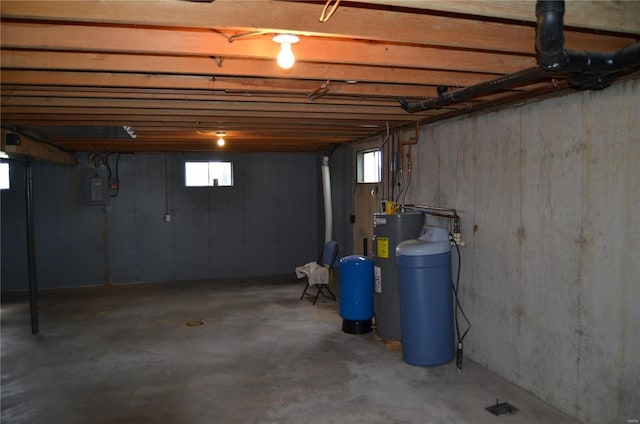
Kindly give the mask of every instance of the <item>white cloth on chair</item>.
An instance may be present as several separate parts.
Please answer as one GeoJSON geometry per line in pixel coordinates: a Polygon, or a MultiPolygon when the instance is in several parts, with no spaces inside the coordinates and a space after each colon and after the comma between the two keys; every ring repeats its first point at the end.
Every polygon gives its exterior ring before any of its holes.
{"type": "Polygon", "coordinates": [[[323,284],[329,284],[329,275],[328,268],[320,265],[314,261],[301,266],[295,268],[297,278],[300,279],[306,276],[308,279],[308,285],[323,284]]]}

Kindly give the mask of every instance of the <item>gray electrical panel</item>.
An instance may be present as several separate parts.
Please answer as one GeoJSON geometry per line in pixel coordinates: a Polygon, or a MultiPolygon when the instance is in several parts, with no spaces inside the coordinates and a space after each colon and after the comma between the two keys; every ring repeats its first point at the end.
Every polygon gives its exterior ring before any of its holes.
{"type": "Polygon", "coordinates": [[[375,266],[375,303],[376,333],[380,338],[392,340],[401,340],[400,306],[398,278],[395,250],[397,245],[402,241],[417,238],[424,223],[424,217],[422,212],[411,212],[391,214],[378,213],[374,214],[374,241],[373,245],[375,266]]]}
{"type": "Polygon", "coordinates": [[[82,179],[82,190],[84,194],[85,202],[88,205],[104,205],[108,203],[109,197],[109,189],[108,174],[106,168],[87,168],[83,173],[84,177],[82,179]]]}

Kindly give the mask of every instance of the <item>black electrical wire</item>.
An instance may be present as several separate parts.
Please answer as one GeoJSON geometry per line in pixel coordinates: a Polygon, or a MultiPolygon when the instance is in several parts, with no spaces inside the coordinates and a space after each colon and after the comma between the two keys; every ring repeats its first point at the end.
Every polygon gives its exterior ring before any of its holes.
{"type": "Polygon", "coordinates": [[[109,197],[117,197],[119,193],[120,184],[119,183],[119,162],[121,157],[121,153],[118,153],[117,160],[116,158],[115,173],[115,181],[116,185],[115,194],[114,194],[109,197]]]}
{"type": "MultiPolygon", "coordinates": [[[[115,182],[115,193],[108,196],[112,198],[118,196],[120,184],[119,183],[119,161],[122,153],[118,153],[117,155],[115,167],[115,178],[113,182],[115,182]]],[[[107,168],[108,172],[108,177],[109,191],[111,192],[112,183],[112,179],[113,173],[109,161],[109,156],[115,153],[111,152],[106,155],[105,160],[105,164],[107,168]]]]}
{"type": "Polygon", "coordinates": [[[397,176],[397,179],[398,193],[394,200],[396,204],[399,204],[400,200],[403,196],[404,193],[406,196],[406,190],[408,189],[408,185],[410,181],[410,174],[408,174],[408,182],[405,178],[404,172],[401,169],[397,176]]]}
{"type": "Polygon", "coordinates": [[[471,326],[470,320],[468,318],[461,305],[458,297],[460,280],[461,268],[461,257],[459,247],[452,234],[449,234],[450,238],[453,242],[457,252],[458,258],[458,265],[457,270],[456,283],[451,282],[452,288],[454,293],[456,309],[454,315],[454,320],[456,331],[457,342],[456,361],[456,366],[458,370],[462,370],[463,341],[470,330],[471,326]],[[460,335],[459,317],[457,312],[461,313],[468,326],[462,335],[460,335]]]}
{"type": "Polygon", "coordinates": [[[112,175],[112,171],[109,162],[109,156],[114,153],[112,152],[110,152],[106,154],[105,160],[105,164],[107,168],[108,172],[108,181],[110,185],[112,175]]]}

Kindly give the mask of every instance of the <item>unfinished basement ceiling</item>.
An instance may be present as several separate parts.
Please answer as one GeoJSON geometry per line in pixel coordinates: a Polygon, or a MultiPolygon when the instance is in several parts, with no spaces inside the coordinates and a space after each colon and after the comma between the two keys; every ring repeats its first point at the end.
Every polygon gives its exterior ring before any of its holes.
{"type": "MultiPolygon", "coordinates": [[[[532,98],[570,93],[566,75],[558,74],[472,100],[412,114],[400,108],[398,97],[415,103],[438,96],[438,89],[451,91],[535,66],[535,1],[342,1],[327,22],[319,22],[326,2],[217,0],[209,2],[176,1],[1,1],[1,51],[2,127],[43,139],[67,151],[175,152],[217,150],[215,131],[226,131],[227,151],[322,151],[332,144],[361,140],[385,132],[387,124],[392,128],[431,122],[484,109],[518,104],[532,98]],[[289,71],[280,70],[275,59],[281,47],[271,40],[278,33],[297,34],[301,40],[292,46],[297,61],[289,71]],[[132,127],[136,138],[112,128],[132,127]]],[[[566,49],[610,52],[636,43],[640,38],[640,1],[568,1],[566,6],[564,35],[566,49]]],[[[638,71],[626,77],[638,78],[638,71]]]]}

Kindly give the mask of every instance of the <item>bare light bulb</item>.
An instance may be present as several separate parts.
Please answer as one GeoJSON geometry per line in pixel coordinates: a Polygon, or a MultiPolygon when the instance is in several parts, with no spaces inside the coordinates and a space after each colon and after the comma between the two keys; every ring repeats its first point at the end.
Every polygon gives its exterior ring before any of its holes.
{"type": "Polygon", "coordinates": [[[289,69],[293,66],[295,62],[295,58],[291,48],[291,44],[296,43],[300,40],[297,36],[289,34],[279,34],[273,37],[273,41],[282,45],[279,53],[277,57],[277,62],[280,67],[284,69],[289,69]]]}
{"type": "Polygon", "coordinates": [[[223,146],[225,145],[225,141],[224,138],[226,135],[226,131],[216,131],[216,135],[218,136],[217,142],[218,146],[223,146]]]}
{"type": "Polygon", "coordinates": [[[295,62],[295,58],[292,51],[290,44],[282,44],[280,52],[277,57],[277,61],[279,66],[284,69],[289,69],[293,66],[295,62]]]}

